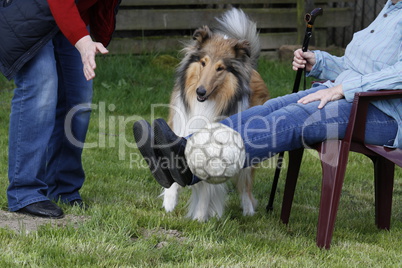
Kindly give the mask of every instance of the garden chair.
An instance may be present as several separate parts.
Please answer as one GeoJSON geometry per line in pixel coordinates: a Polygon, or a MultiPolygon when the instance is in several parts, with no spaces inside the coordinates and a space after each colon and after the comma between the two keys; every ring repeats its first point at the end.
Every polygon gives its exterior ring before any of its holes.
{"type": "MultiPolygon", "coordinates": [[[[353,104],[349,122],[345,136],[342,140],[330,140],[311,146],[318,151],[320,157],[322,168],[322,183],[317,234],[316,242],[318,247],[322,248],[329,249],[331,241],[343,183],[348,159],[349,151],[361,153],[367,156],[373,161],[374,167],[375,205],[375,222],[378,228],[389,230],[390,224],[395,164],[402,167],[402,150],[373,145],[364,143],[364,138],[366,115],[368,106],[371,101],[382,99],[402,98],[402,90],[386,90],[382,91],[377,91],[356,93],[353,104]]],[[[288,224],[296,185],[304,148],[289,152],[289,162],[282,205],[281,218],[282,222],[288,224]]]]}

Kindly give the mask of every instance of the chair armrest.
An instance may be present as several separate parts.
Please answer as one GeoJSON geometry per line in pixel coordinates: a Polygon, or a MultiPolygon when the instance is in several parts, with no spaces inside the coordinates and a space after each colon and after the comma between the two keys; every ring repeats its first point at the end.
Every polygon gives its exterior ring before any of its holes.
{"type": "Polygon", "coordinates": [[[364,143],[366,119],[368,107],[371,101],[402,98],[402,88],[397,90],[384,90],[364,92],[359,92],[355,94],[352,107],[348,125],[345,136],[344,141],[351,142],[352,140],[360,143],[364,143]]]}
{"type": "Polygon", "coordinates": [[[381,90],[377,91],[361,92],[356,93],[354,98],[359,98],[370,99],[369,101],[385,99],[389,99],[402,98],[402,89],[398,89],[396,90],[381,90]]]}

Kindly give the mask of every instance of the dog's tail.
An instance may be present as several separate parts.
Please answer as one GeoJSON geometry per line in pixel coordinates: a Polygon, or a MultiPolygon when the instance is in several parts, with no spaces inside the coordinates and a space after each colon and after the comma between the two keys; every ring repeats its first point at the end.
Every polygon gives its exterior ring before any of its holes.
{"type": "Polygon", "coordinates": [[[241,40],[247,40],[250,44],[250,56],[253,67],[256,69],[260,52],[260,45],[256,23],[250,20],[250,18],[240,9],[232,8],[224,13],[220,18],[216,18],[218,25],[216,26],[216,30],[229,37],[241,40]]]}

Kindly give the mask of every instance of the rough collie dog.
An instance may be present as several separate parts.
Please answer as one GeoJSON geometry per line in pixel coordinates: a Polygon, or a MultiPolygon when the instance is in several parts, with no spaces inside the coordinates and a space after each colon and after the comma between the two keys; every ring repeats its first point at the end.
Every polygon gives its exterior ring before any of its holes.
{"type": "MultiPolygon", "coordinates": [[[[246,16],[243,11],[233,8],[223,14],[221,18],[217,18],[217,26],[212,29],[206,26],[197,29],[193,36],[193,40],[183,48],[184,56],[177,69],[176,82],[171,97],[169,118],[168,123],[175,133],[180,136],[187,136],[201,128],[206,124],[215,122],[253,106],[263,104],[268,98],[268,91],[262,79],[256,69],[260,51],[259,39],[255,23],[246,16]]],[[[212,184],[202,181],[191,186],[192,194],[189,204],[188,216],[194,220],[205,221],[214,216],[221,217],[224,211],[227,188],[226,183],[220,184],[212,184]]],[[[245,168],[233,179],[241,196],[241,203],[243,210],[243,215],[253,215],[257,204],[252,194],[253,173],[252,168],[245,168]]],[[[163,195],[163,206],[168,213],[173,210],[178,203],[179,185],[175,183],[168,189],[164,189],[163,195]]]]}

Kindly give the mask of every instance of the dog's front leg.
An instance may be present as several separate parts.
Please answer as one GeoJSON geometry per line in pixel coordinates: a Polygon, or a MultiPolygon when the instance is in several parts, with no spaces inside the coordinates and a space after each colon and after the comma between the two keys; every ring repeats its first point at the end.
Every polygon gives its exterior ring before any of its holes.
{"type": "Polygon", "coordinates": [[[253,172],[252,167],[248,167],[241,170],[238,176],[236,183],[237,188],[240,195],[242,208],[243,208],[243,215],[248,216],[254,215],[256,207],[258,202],[257,201],[254,197],[252,193],[253,183],[253,172]]]}
{"type": "Polygon", "coordinates": [[[179,191],[180,188],[182,188],[179,184],[175,183],[173,183],[170,188],[166,189],[164,189],[161,195],[163,198],[163,207],[165,208],[166,212],[170,212],[174,210],[174,209],[178,203],[179,191]]]}

